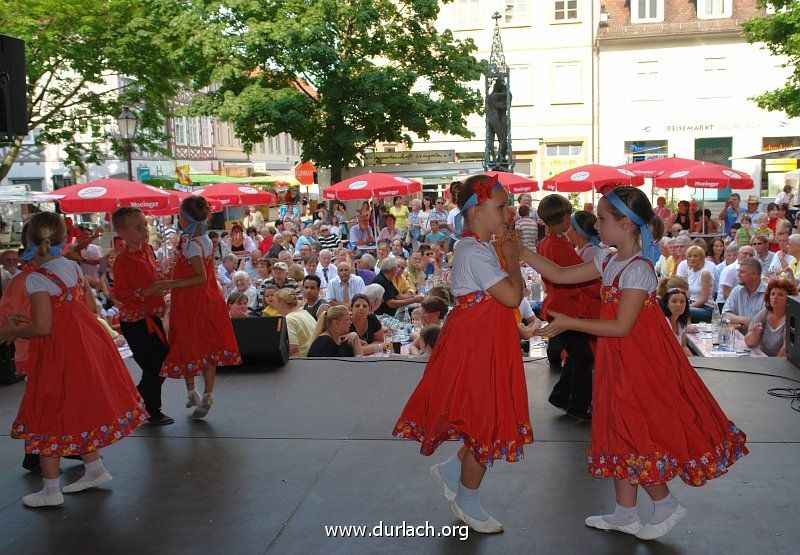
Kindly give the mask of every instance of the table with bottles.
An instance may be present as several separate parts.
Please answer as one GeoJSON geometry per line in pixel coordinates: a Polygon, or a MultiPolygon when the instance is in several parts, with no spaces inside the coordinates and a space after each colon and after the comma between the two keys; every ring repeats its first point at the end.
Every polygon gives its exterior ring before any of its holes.
{"type": "Polygon", "coordinates": [[[722,324],[718,327],[711,323],[700,323],[689,327],[686,334],[687,344],[690,350],[698,356],[707,357],[751,357],[766,356],[760,350],[747,347],[744,341],[744,336],[733,326],[729,324],[722,324]]]}

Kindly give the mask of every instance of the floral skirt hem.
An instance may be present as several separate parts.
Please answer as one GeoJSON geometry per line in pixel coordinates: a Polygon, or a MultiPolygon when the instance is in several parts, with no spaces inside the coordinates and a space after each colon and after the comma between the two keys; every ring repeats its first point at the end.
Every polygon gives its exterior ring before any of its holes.
{"type": "Polygon", "coordinates": [[[417,441],[421,443],[420,453],[425,456],[430,456],[444,441],[453,440],[462,440],[469,451],[480,465],[485,468],[492,466],[494,461],[502,459],[508,462],[516,462],[524,458],[523,445],[533,443],[532,428],[530,422],[518,423],[519,440],[494,440],[490,443],[479,443],[476,439],[457,429],[450,429],[439,432],[432,438],[427,437],[427,431],[420,428],[414,421],[402,421],[397,423],[392,435],[400,439],[417,441]]]}
{"type": "Polygon", "coordinates": [[[241,364],[242,360],[239,352],[235,352],[224,350],[219,350],[208,354],[202,358],[187,363],[179,364],[175,364],[165,361],[160,372],[160,376],[176,379],[182,379],[202,374],[205,371],[217,366],[232,366],[241,364]]]}
{"type": "Polygon", "coordinates": [[[119,417],[112,423],[74,435],[69,435],[58,437],[51,435],[43,435],[27,430],[25,424],[19,420],[15,421],[12,428],[11,437],[25,440],[25,453],[30,454],[37,454],[49,457],[59,457],[84,454],[92,452],[112,444],[129,435],[139,426],[145,423],[149,416],[141,400],[137,407],[119,417]]]}
{"type": "Polygon", "coordinates": [[[590,475],[599,478],[610,478],[629,479],[633,484],[646,485],[653,485],[665,483],[676,477],[680,477],[688,485],[698,487],[703,485],[709,480],[725,474],[731,465],[749,452],[745,444],[747,436],[732,422],[728,422],[728,432],[723,440],[715,446],[714,452],[708,452],[688,460],[679,461],[668,453],[657,452],[647,455],[632,453],[625,455],[618,455],[590,452],[588,459],[588,470],[590,475]]]}

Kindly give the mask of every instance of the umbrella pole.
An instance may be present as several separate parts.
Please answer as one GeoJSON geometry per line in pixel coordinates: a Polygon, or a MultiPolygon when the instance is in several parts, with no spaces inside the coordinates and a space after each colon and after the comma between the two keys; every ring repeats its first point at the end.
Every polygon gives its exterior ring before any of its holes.
{"type": "Polygon", "coordinates": [[[702,190],[701,207],[702,232],[704,235],[706,232],[706,224],[704,214],[704,193],[705,189],[703,188],[702,190]]]}

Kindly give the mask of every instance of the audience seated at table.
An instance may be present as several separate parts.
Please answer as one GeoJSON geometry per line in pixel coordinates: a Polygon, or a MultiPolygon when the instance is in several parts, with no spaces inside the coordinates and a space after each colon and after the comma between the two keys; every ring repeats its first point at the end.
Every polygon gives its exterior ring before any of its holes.
{"type": "Polygon", "coordinates": [[[255,310],[258,303],[258,291],[250,283],[250,279],[247,273],[241,270],[234,272],[232,277],[233,287],[232,291],[237,291],[245,295],[248,300],[248,309],[255,310]]]}
{"type": "Polygon", "coordinates": [[[371,254],[366,253],[360,256],[356,262],[356,274],[364,280],[365,285],[370,285],[376,276],[375,267],[376,262],[375,259],[371,254]]]}
{"type": "Polygon", "coordinates": [[[299,300],[292,289],[282,288],[277,291],[275,297],[275,308],[280,315],[285,317],[289,341],[290,357],[306,357],[318,322],[300,305],[299,300]]]}
{"type": "Polygon", "coordinates": [[[275,296],[278,290],[278,287],[272,283],[268,283],[263,289],[263,309],[260,315],[267,317],[275,317],[279,315],[275,307],[275,303],[276,299],[275,296]]]}
{"type": "Polygon", "coordinates": [[[320,278],[315,275],[308,275],[303,280],[302,285],[303,301],[304,299],[303,308],[316,320],[319,311],[330,306],[320,295],[320,278]]]}
{"type": "Polygon", "coordinates": [[[432,353],[437,342],[441,331],[441,326],[437,324],[430,324],[423,327],[420,333],[420,342],[421,348],[419,354],[416,356],[429,357],[432,353]]]}
{"type": "Polygon", "coordinates": [[[687,346],[686,329],[690,322],[691,313],[689,306],[689,301],[686,293],[683,289],[676,287],[671,287],[661,295],[659,303],[672,332],[675,336],[687,356],[694,356],[687,346]]]}
{"type": "Polygon", "coordinates": [[[363,349],[358,335],[354,332],[349,332],[351,322],[349,306],[339,305],[320,312],[314,333],[314,337],[308,352],[308,357],[363,357],[363,349]]]}
{"type": "Polygon", "coordinates": [[[352,298],[351,313],[351,321],[350,332],[355,332],[359,337],[362,346],[364,355],[370,355],[380,351],[382,349],[384,340],[384,329],[380,321],[372,310],[372,304],[369,298],[364,294],[357,294],[352,298]]]}
{"type": "Polygon", "coordinates": [[[762,273],[765,273],[774,261],[775,253],[768,250],[770,238],[762,234],[755,234],[751,240],[751,245],[755,250],[755,258],[760,262],[762,269],[762,273]]]}
{"type": "Polygon", "coordinates": [[[711,320],[714,305],[713,294],[713,272],[716,266],[705,259],[705,250],[698,246],[691,246],[686,250],[685,273],[680,268],[677,274],[686,278],[689,285],[688,293],[690,304],[690,310],[692,323],[707,322],[711,320]]]}
{"type": "Polygon", "coordinates": [[[230,318],[245,318],[249,316],[248,311],[248,296],[239,291],[234,291],[228,295],[226,301],[229,312],[230,318]]]}
{"type": "Polygon", "coordinates": [[[327,302],[332,306],[343,304],[349,307],[352,297],[358,293],[362,293],[365,286],[363,279],[356,275],[352,275],[351,270],[351,266],[349,262],[340,262],[337,266],[337,275],[329,282],[325,297],[327,302]]]}
{"type": "Polygon", "coordinates": [[[738,276],[739,284],[733,288],[723,308],[723,315],[727,315],[732,323],[742,330],[746,330],[754,316],[763,309],[766,286],[761,279],[761,264],[756,258],[748,258],[739,262],[738,276]]]}
{"type": "Polygon", "coordinates": [[[680,289],[686,293],[688,299],[688,293],[689,285],[685,278],[678,276],[663,277],[659,280],[656,291],[656,295],[660,298],[670,289],[676,288],[680,289]]]}
{"type": "MultiPolygon", "coordinates": [[[[449,310],[449,306],[445,300],[439,297],[429,295],[423,299],[418,312],[420,324],[422,327],[433,324],[439,324],[443,321],[449,310]]],[[[423,351],[423,347],[421,338],[421,334],[411,333],[412,342],[409,348],[410,355],[418,355],[423,351]]]]}
{"type": "Polygon", "coordinates": [[[382,314],[394,316],[399,308],[403,308],[413,304],[422,302],[424,296],[411,293],[400,293],[394,284],[393,279],[403,270],[394,258],[388,258],[381,263],[380,272],[373,281],[373,283],[380,285],[385,289],[383,302],[378,310],[375,310],[376,314],[382,314]]]}
{"type": "Polygon", "coordinates": [[[789,296],[797,294],[797,287],[795,283],[785,278],[771,279],[767,286],[764,298],[764,308],[753,316],[748,327],[748,332],[745,336],[745,344],[752,349],[757,349],[769,356],[786,356],[786,310],[789,296]]]}
{"type": "Polygon", "coordinates": [[[751,245],[746,245],[738,248],[736,260],[731,264],[722,269],[720,274],[717,292],[717,301],[721,308],[727,300],[732,290],[738,283],[738,275],[739,265],[742,260],[755,257],[755,250],[751,245]]]}

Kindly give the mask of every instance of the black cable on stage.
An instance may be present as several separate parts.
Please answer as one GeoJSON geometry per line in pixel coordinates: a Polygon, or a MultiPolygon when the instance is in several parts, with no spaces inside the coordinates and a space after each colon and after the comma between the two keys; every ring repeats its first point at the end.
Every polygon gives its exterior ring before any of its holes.
{"type": "MultiPolygon", "coordinates": [[[[789,388],[779,387],[777,388],[771,388],[767,390],[767,394],[771,396],[790,400],[790,408],[800,413],[800,388],[789,388]]],[[[793,378],[774,374],[740,370],[733,370],[698,366],[694,369],[700,369],[734,373],[740,373],[761,376],[773,377],[791,381],[800,384],[800,380],[793,378]]]]}

